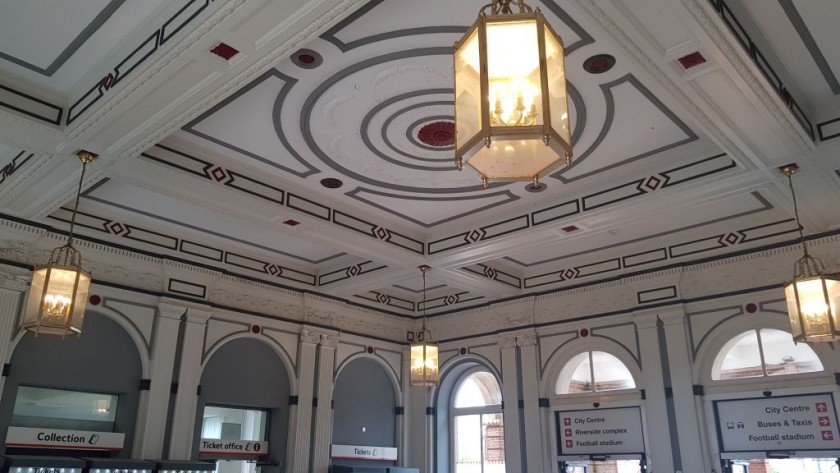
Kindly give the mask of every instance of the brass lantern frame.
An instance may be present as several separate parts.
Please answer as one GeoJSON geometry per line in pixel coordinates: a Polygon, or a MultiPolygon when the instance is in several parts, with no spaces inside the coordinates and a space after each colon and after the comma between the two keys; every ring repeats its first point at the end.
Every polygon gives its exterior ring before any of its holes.
{"type": "MultiPolygon", "coordinates": [[[[457,52],[473,34],[477,34],[479,59],[480,109],[480,129],[462,145],[458,146],[458,117],[457,96],[455,109],[456,137],[455,161],[458,170],[463,169],[464,163],[469,164],[470,159],[478,150],[478,146],[490,147],[494,137],[503,137],[507,140],[540,138],[546,146],[551,147],[558,155],[558,159],[532,176],[498,178],[486,176],[475,168],[482,176],[482,183],[486,188],[489,180],[500,181],[516,181],[532,179],[535,187],[539,187],[539,177],[548,173],[562,164],[570,165],[573,154],[571,143],[566,141],[552,126],[551,115],[551,105],[546,57],[546,45],[545,34],[551,34],[557,42],[565,56],[565,44],[538,8],[532,9],[521,0],[514,2],[502,0],[493,0],[492,4],[486,5],[480,12],[477,20],[454,46],[453,65],[457,80],[457,52]],[[537,52],[539,59],[539,78],[542,125],[526,125],[500,126],[491,124],[491,114],[487,33],[487,24],[512,23],[525,21],[535,21],[537,36],[537,52]],[[510,7],[511,2],[520,8],[518,13],[513,13],[510,7]]],[[[566,85],[565,90],[566,114],[568,114],[568,90],[566,85]]],[[[565,76],[565,57],[562,66],[565,76]]]]}
{"type": "Polygon", "coordinates": [[[431,332],[426,327],[426,273],[432,269],[427,265],[422,265],[418,267],[422,273],[423,279],[423,306],[422,329],[416,332],[411,331],[407,332],[407,340],[410,344],[409,351],[409,384],[413,387],[430,387],[439,386],[440,378],[439,348],[437,343],[432,342],[431,332]],[[416,376],[414,372],[415,366],[415,351],[421,351],[422,355],[422,376],[416,376]],[[435,352],[433,356],[435,363],[434,369],[431,378],[428,374],[427,361],[431,352],[435,352]]]}

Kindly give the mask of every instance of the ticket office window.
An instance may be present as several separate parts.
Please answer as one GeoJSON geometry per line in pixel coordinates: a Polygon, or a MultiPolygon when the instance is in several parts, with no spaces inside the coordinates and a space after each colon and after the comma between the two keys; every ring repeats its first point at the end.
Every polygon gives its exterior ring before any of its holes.
{"type": "Polygon", "coordinates": [[[19,427],[44,428],[91,431],[111,432],[115,431],[115,423],[118,400],[118,395],[25,386],[18,386],[12,417],[11,425],[19,427]]]}
{"type": "Polygon", "coordinates": [[[623,460],[589,460],[565,462],[565,471],[561,465],[560,473],[641,473],[643,472],[640,460],[634,460],[627,459],[623,460]]]}
{"type": "MultiPolygon", "coordinates": [[[[212,405],[205,405],[202,422],[201,438],[206,439],[235,440],[245,440],[260,441],[267,440],[267,428],[269,417],[267,410],[251,409],[212,405]]],[[[216,473],[256,473],[258,469],[255,461],[231,460],[221,460],[217,462],[216,473]]]]}

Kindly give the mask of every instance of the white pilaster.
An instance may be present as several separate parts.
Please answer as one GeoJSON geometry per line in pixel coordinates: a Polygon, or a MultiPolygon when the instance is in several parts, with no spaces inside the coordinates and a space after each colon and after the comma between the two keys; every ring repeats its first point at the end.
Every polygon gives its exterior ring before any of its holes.
{"type": "Polygon", "coordinates": [[[154,335],[152,340],[149,373],[150,385],[148,390],[142,391],[138,412],[132,456],[136,458],[162,458],[164,437],[161,432],[165,432],[174,366],[173,365],[177,349],[179,328],[182,317],[186,312],[185,307],[160,302],[156,316],[154,335]]]}
{"type": "Polygon", "coordinates": [[[169,459],[176,460],[187,460],[191,458],[197,405],[197,388],[200,382],[203,344],[208,319],[212,316],[210,311],[190,307],[186,309],[186,314],[181,352],[181,357],[178,378],[178,387],[175,399],[169,450],[169,459]]]}
{"type": "Polygon", "coordinates": [[[503,336],[498,339],[501,355],[502,376],[503,416],[505,439],[505,458],[506,468],[512,471],[520,471],[522,463],[520,417],[518,403],[519,398],[517,370],[516,347],[516,338],[512,336],[503,336]]]}
{"type": "Polygon", "coordinates": [[[290,411],[290,429],[288,435],[287,460],[288,471],[292,473],[309,473],[310,445],[312,422],[312,408],[314,388],[314,380],[316,353],[316,349],[321,337],[320,334],[305,329],[300,332],[299,343],[299,352],[297,368],[298,384],[297,405],[292,405],[290,411]]]}
{"type": "Polygon", "coordinates": [[[323,334],[321,338],[318,350],[318,378],[317,391],[318,405],[316,409],[315,431],[313,451],[313,472],[318,473],[327,473],[329,465],[333,415],[332,404],[334,385],[334,376],[335,354],[339,338],[339,334],[323,334]]]}
{"type": "Polygon", "coordinates": [[[524,424],[526,471],[530,473],[542,473],[544,469],[544,454],[542,450],[541,414],[539,404],[539,368],[537,356],[537,337],[535,333],[518,334],[516,340],[520,350],[520,355],[522,386],[522,394],[524,405],[524,424]]]}
{"type": "Polygon", "coordinates": [[[678,434],[682,468],[685,473],[700,473],[710,471],[710,465],[706,464],[708,456],[704,454],[705,443],[699,420],[701,414],[697,409],[697,404],[694,397],[692,375],[690,345],[686,323],[686,316],[683,308],[676,308],[665,312],[658,314],[664,325],[665,337],[667,347],[674,407],[675,411],[680,413],[680,419],[698,419],[697,422],[680,421],[676,422],[678,434]]]}
{"type": "MultiPolygon", "coordinates": [[[[8,363],[13,353],[12,344],[18,330],[18,323],[21,318],[21,312],[23,305],[23,297],[26,295],[27,285],[24,281],[12,278],[13,276],[2,273],[3,278],[0,282],[0,357],[2,357],[2,362],[0,366],[4,363],[8,363]]],[[[0,376],[0,392],[2,392],[4,387],[6,376],[0,376]]]]}
{"type": "Polygon", "coordinates": [[[663,375],[661,367],[661,359],[663,355],[660,350],[659,340],[657,330],[658,318],[656,313],[635,314],[634,321],[638,328],[642,367],[643,384],[646,394],[646,398],[644,402],[647,431],[648,446],[650,454],[648,461],[650,471],[673,471],[673,458],[663,375]]]}

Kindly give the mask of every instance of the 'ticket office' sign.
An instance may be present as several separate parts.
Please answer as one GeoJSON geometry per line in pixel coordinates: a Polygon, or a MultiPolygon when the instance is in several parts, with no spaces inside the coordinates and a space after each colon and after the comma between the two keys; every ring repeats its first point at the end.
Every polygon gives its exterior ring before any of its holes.
{"type": "Polygon", "coordinates": [[[262,456],[268,454],[268,441],[226,440],[203,438],[200,440],[199,453],[205,456],[214,455],[229,455],[262,456]]]}
{"type": "Polygon", "coordinates": [[[831,394],[817,394],[813,395],[791,396],[718,401],[714,403],[722,451],[732,452],[743,451],[804,450],[837,449],[840,444],[835,407],[831,394]]]}
{"type": "Polygon", "coordinates": [[[6,436],[6,445],[12,447],[49,448],[87,450],[122,450],[124,443],[124,433],[101,432],[20,427],[9,427],[6,436]]]}

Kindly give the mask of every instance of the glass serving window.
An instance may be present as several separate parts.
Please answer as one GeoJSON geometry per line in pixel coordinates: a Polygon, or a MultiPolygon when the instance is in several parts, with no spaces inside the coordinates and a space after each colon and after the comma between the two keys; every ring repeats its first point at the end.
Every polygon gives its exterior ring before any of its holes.
{"type": "Polygon", "coordinates": [[[209,439],[240,440],[249,440],[258,441],[266,439],[266,428],[268,415],[267,411],[207,405],[204,410],[201,437],[209,439]]]}
{"type": "Polygon", "coordinates": [[[635,383],[629,370],[623,362],[613,355],[600,351],[583,352],[575,356],[564,366],[559,375],[555,388],[555,394],[568,394],[609,391],[635,388],[635,383]]]}
{"type": "Polygon", "coordinates": [[[823,367],[815,352],[807,345],[794,343],[792,335],[786,331],[771,329],[759,329],[741,333],[726,343],[716,357],[712,371],[712,380],[723,380],[782,375],[822,371],[823,367]]]}
{"type": "Polygon", "coordinates": [[[24,386],[19,386],[13,412],[11,425],[21,427],[46,428],[112,432],[114,428],[118,399],[118,395],[24,386]]]}

